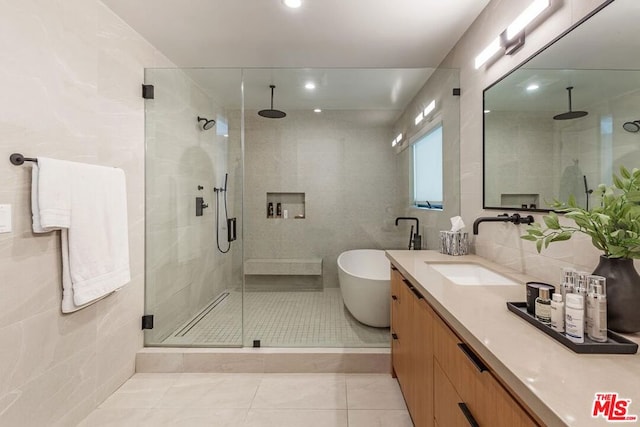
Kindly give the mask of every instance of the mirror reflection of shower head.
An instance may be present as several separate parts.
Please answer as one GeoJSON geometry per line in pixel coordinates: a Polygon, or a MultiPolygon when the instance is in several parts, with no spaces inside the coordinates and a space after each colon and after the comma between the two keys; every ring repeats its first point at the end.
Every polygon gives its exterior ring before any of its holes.
{"type": "Polygon", "coordinates": [[[203,123],[202,128],[204,130],[208,130],[212,128],[215,124],[217,122],[213,119],[210,120],[203,117],[198,116],[198,122],[200,122],[204,121],[204,125],[203,123]]]}
{"type": "Polygon", "coordinates": [[[270,85],[271,91],[271,108],[269,109],[264,109],[259,111],[258,114],[263,117],[268,118],[276,119],[283,118],[286,116],[285,112],[279,110],[275,110],[273,107],[273,101],[275,85],[270,85]]]}
{"type": "Polygon", "coordinates": [[[572,86],[565,88],[568,92],[569,107],[569,111],[567,112],[556,115],[552,118],[555,120],[567,120],[579,118],[586,116],[589,113],[585,111],[572,111],[572,103],[571,92],[573,88],[572,86]]]}
{"type": "Polygon", "coordinates": [[[637,121],[633,121],[625,122],[623,125],[624,130],[628,132],[635,133],[639,132],[640,130],[640,120],[635,120],[637,121]]]}

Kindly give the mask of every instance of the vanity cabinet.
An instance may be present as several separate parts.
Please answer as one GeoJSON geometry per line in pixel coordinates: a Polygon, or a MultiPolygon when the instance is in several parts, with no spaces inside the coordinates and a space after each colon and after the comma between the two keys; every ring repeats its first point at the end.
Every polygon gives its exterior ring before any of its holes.
{"type": "Polygon", "coordinates": [[[464,426],[521,427],[538,425],[496,378],[489,367],[479,358],[471,347],[459,338],[456,334],[439,316],[414,286],[396,269],[392,266],[391,295],[392,372],[397,377],[415,427],[436,426],[464,426]]]}
{"type": "Polygon", "coordinates": [[[397,377],[415,426],[434,426],[433,410],[433,357],[433,336],[432,327],[435,314],[424,298],[397,270],[393,267],[391,283],[391,320],[392,344],[392,373],[397,377]]]}
{"type": "Polygon", "coordinates": [[[462,341],[438,316],[434,321],[433,327],[434,363],[439,371],[437,380],[434,384],[436,397],[442,392],[442,402],[437,402],[435,417],[440,425],[463,426],[476,424],[481,426],[488,425],[498,427],[516,427],[535,426],[536,424],[527,413],[503,387],[497,380],[492,372],[467,344],[462,341]],[[445,408],[439,413],[439,403],[445,408]],[[458,414],[451,414],[454,410],[458,409],[458,414]],[[466,420],[460,424],[461,419],[466,420]]]}

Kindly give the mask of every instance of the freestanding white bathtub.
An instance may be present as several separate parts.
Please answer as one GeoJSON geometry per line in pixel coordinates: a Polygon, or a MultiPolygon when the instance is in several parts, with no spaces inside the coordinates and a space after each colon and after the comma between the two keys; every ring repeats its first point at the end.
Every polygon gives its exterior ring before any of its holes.
{"type": "Polygon", "coordinates": [[[373,327],[388,327],[390,323],[390,264],[383,250],[360,249],[342,252],[337,259],[339,282],[344,304],[352,315],[360,322],[373,327]]]}

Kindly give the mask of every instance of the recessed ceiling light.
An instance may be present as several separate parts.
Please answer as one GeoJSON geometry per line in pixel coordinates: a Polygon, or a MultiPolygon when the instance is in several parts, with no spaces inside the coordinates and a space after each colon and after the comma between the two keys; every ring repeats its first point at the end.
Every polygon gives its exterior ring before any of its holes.
{"type": "Polygon", "coordinates": [[[302,4],[302,0],[283,0],[283,4],[288,7],[291,8],[299,8],[302,4]]]}
{"type": "Polygon", "coordinates": [[[308,82],[305,84],[305,88],[309,90],[312,90],[316,88],[316,85],[312,82],[308,82]]]}
{"type": "Polygon", "coordinates": [[[539,85],[534,83],[535,84],[531,84],[525,89],[528,91],[534,91],[538,89],[539,89],[539,85]]]}
{"type": "Polygon", "coordinates": [[[315,113],[320,113],[323,111],[319,108],[317,108],[313,110],[315,113]]]}

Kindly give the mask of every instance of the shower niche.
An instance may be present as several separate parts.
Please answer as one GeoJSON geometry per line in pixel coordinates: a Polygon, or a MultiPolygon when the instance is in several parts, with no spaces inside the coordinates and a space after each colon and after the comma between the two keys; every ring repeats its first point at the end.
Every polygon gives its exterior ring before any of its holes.
{"type": "Polygon", "coordinates": [[[305,208],[305,193],[299,192],[266,192],[266,217],[269,219],[303,219],[306,217],[305,208]]]}

